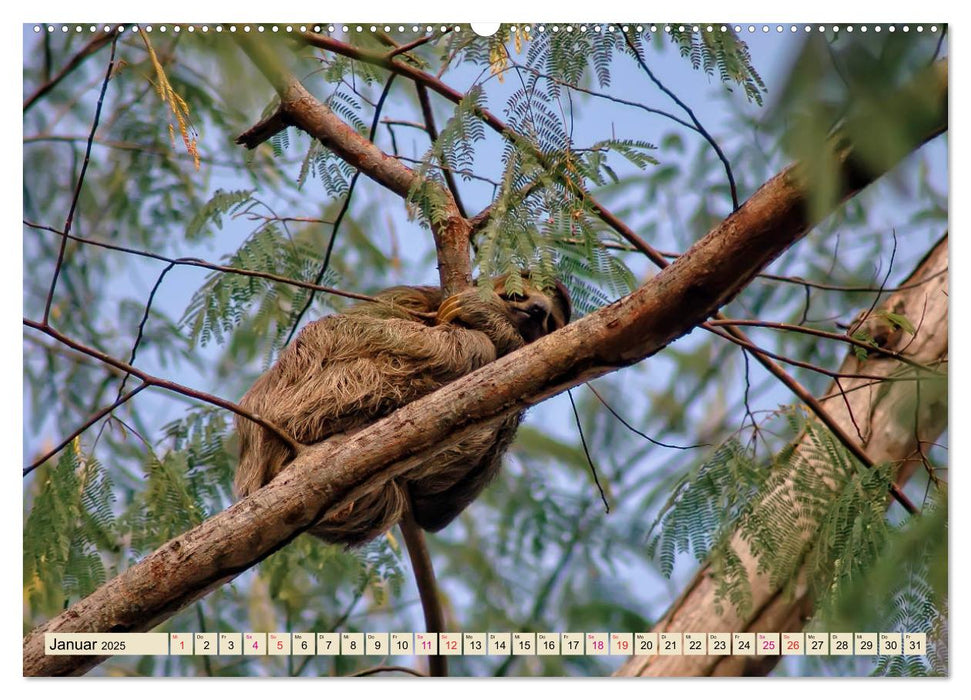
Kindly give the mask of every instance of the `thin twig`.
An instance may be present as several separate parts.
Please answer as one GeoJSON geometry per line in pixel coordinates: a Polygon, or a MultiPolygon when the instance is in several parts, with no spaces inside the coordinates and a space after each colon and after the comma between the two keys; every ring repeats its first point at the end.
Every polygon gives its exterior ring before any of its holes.
{"type": "Polygon", "coordinates": [[[193,389],[184,385],[157,377],[110,356],[96,349],[87,346],[59,332],[48,325],[23,317],[23,324],[47,335],[73,349],[139,378],[146,384],[212,404],[255,422],[275,435],[296,454],[300,453],[302,445],[281,428],[270,421],[234,403],[208,393],[193,389]]]}
{"type": "MultiPolygon", "coordinates": [[[[744,365],[744,378],[743,403],[746,417],[750,420],[753,432],[751,441],[753,453],[753,458],[757,453],[758,439],[761,435],[759,426],[750,405],[751,383],[751,372],[749,356],[749,352],[745,349],[741,348],[744,365]]],[[[744,417],[742,424],[740,429],[744,427],[744,417]]]]}
{"type": "MultiPolygon", "coordinates": [[[[152,305],[156,294],[167,274],[176,266],[175,263],[169,263],[161,272],[151,290],[141,319],[138,325],[135,339],[128,360],[128,364],[133,365],[137,356],[137,352],[144,334],[144,329],[149,318],[152,305]]],[[[129,378],[131,374],[125,374],[118,388],[116,395],[116,400],[120,399],[129,378]]],[[[94,442],[95,447],[98,444],[107,423],[100,428],[94,442]]]]}
{"type": "MultiPolygon", "coordinates": [[[[118,141],[95,138],[93,144],[104,148],[176,159],[194,161],[196,157],[185,152],[173,152],[170,148],[152,146],[133,142],[118,141]]],[[[23,138],[22,144],[53,143],[63,143],[70,144],[87,141],[87,137],[67,135],[40,134],[23,138]]],[[[200,153],[198,162],[210,165],[238,169],[245,168],[245,161],[241,159],[236,161],[205,156],[200,153]]],[[[299,163],[302,159],[284,159],[276,161],[281,164],[299,163]]],[[[110,123],[106,122],[102,126],[108,127],[110,123]]]]}
{"type": "Polygon", "coordinates": [[[646,105],[579,86],[559,79],[551,75],[543,73],[532,67],[516,63],[514,63],[502,71],[519,70],[528,72],[538,77],[560,85],[574,91],[583,93],[615,103],[639,109],[655,115],[663,117],[697,133],[701,133],[695,125],[672,114],[663,110],[646,106],[646,105]]]}
{"type": "MultiPolygon", "coordinates": [[[[63,229],[65,234],[70,234],[86,172],[90,161],[90,155],[94,138],[100,119],[101,112],[109,80],[113,71],[118,34],[113,34],[110,57],[96,107],[94,118],[86,146],[84,158],[75,187],[69,210],[63,229]]],[[[58,279],[63,263],[68,239],[66,235],[62,239],[45,305],[42,323],[47,324],[49,320],[50,311],[58,279]]]]}
{"type": "Polygon", "coordinates": [[[911,359],[897,352],[885,349],[873,343],[863,341],[843,333],[837,333],[794,324],[744,319],[725,318],[707,322],[713,326],[749,326],[800,333],[833,340],[849,344],[863,349],[868,352],[891,358],[925,372],[942,376],[944,374],[935,369],[911,359]]]}
{"type": "MultiPolygon", "coordinates": [[[[156,260],[162,262],[183,266],[197,267],[225,273],[265,279],[297,287],[304,288],[350,299],[374,303],[386,303],[372,296],[316,284],[265,272],[216,264],[202,259],[189,257],[173,258],[156,253],[140,250],[87,237],[80,237],[68,233],[67,238],[85,244],[156,260]]],[[[24,224],[33,229],[48,231],[63,236],[63,232],[54,228],[23,220],[24,224]]],[[[419,312],[413,312],[403,307],[396,307],[422,320],[433,318],[434,314],[419,312]]]]}
{"type": "MultiPolygon", "coordinates": [[[[109,41],[116,37],[118,33],[98,32],[94,38],[83,47],[78,53],[74,55],[56,75],[50,78],[33,92],[23,103],[23,112],[25,113],[41,98],[57,86],[60,82],[83,62],[86,58],[94,53],[109,41]]],[[[45,40],[49,35],[45,33],[45,40]]]]}
{"type": "MultiPolygon", "coordinates": [[[[49,344],[44,342],[41,338],[31,335],[25,335],[23,339],[27,342],[32,343],[46,352],[56,354],[68,359],[75,364],[93,368],[100,367],[104,366],[92,358],[82,353],[77,352],[56,344],[49,344]]],[[[105,366],[104,367],[111,375],[121,377],[125,376],[125,373],[115,367],[105,366]]]]}
{"type": "MultiPolygon", "coordinates": [[[[753,342],[747,336],[743,338],[738,336],[729,337],[710,322],[706,322],[701,327],[716,333],[721,337],[755,353],[778,361],[823,375],[829,378],[887,380],[885,376],[864,373],[842,372],[836,371],[808,362],[794,359],[784,355],[767,350],[753,342]]],[[[742,332],[727,324],[721,327],[729,331],[734,330],[740,333],[742,332]]],[[[921,381],[916,377],[914,381],[921,381]]]]}
{"type": "MultiPolygon", "coordinates": [[[[610,514],[610,506],[598,476],[597,470],[592,461],[582,429],[580,433],[581,444],[596,486],[598,490],[605,509],[605,513],[610,514]]],[[[576,423],[579,427],[580,423],[580,417],[571,391],[567,390],[576,423]]]]}
{"type": "Polygon", "coordinates": [[[80,426],[65,438],[55,447],[23,469],[23,476],[26,476],[53,457],[85,431],[101,419],[125,403],[150,385],[149,383],[143,383],[129,392],[119,396],[112,404],[98,411],[80,426]]]}
{"type": "Polygon", "coordinates": [[[596,397],[619,422],[632,432],[640,436],[656,446],[670,449],[683,450],[687,450],[710,446],[710,443],[701,443],[685,446],[681,446],[669,444],[659,441],[647,435],[634,427],[627,421],[611,406],[591,383],[587,381],[586,385],[593,393],[596,397]]]}
{"type": "Polygon", "coordinates": [[[862,326],[873,312],[880,300],[893,269],[893,265],[897,249],[897,240],[895,230],[892,229],[892,247],[888,269],[879,289],[876,293],[870,306],[867,310],[853,325],[850,331],[854,331],[862,326]]]}
{"type": "Polygon", "coordinates": [[[452,174],[457,174],[470,179],[490,184],[495,190],[501,186],[500,182],[491,178],[480,175],[471,170],[452,168],[439,163],[427,163],[420,159],[413,158],[395,153],[394,158],[408,163],[425,166],[442,172],[446,179],[450,178],[452,174]]]}
{"type": "MultiPolygon", "coordinates": [[[[141,319],[138,325],[135,339],[133,343],[128,362],[132,366],[136,358],[138,349],[144,336],[144,330],[150,315],[152,304],[157,293],[168,272],[175,268],[175,263],[169,263],[161,272],[151,290],[141,319]]],[[[124,388],[130,375],[126,375],[121,384],[118,391],[119,397],[124,388]]]]}
{"type": "Polygon", "coordinates": [[[395,48],[387,54],[388,58],[394,58],[394,57],[409,51],[433,40],[439,37],[437,34],[431,33],[405,44],[399,46],[395,45],[395,48]]]}
{"type": "Polygon", "coordinates": [[[674,93],[659,81],[644,61],[636,47],[626,33],[622,33],[627,44],[633,53],[638,64],[647,74],[651,81],[685,111],[695,125],[699,134],[709,143],[724,167],[730,188],[733,207],[733,211],[739,209],[739,203],[736,184],[730,162],[716,141],[698,120],[691,108],[674,93]]]}
{"type": "MultiPolygon", "coordinates": [[[[415,85],[420,105],[425,123],[426,130],[432,145],[438,140],[438,135],[433,112],[429,97],[428,89],[423,85],[416,83],[415,85]]],[[[451,193],[460,214],[463,218],[468,218],[468,215],[460,197],[458,187],[452,172],[447,168],[443,168],[443,172],[448,188],[451,193]]]]}

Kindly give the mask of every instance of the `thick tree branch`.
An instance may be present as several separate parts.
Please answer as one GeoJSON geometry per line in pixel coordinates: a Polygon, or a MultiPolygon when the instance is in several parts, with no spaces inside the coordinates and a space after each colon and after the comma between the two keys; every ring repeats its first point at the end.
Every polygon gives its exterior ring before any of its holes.
{"type": "MultiPolygon", "coordinates": [[[[470,431],[499,422],[502,418],[580,383],[647,358],[707,319],[737,294],[762,269],[805,234],[816,221],[810,218],[809,193],[797,167],[789,167],[762,186],[749,200],[678,259],[630,295],[405,407],[337,444],[327,442],[304,448],[291,465],[270,484],[168,543],[26,637],[24,644],[24,674],[29,675],[79,674],[100,662],[98,657],[43,656],[43,633],[57,631],[134,631],[148,629],[282,547],[332,509],[408,470],[416,463],[461,440],[470,431]]],[[[839,199],[849,197],[884,172],[878,168],[862,169],[855,165],[853,151],[843,146],[835,156],[844,169],[839,199]]],[[[946,129],[946,109],[907,145],[913,150],[931,135],[946,129]]],[[[327,116],[299,95],[302,87],[287,83],[285,104],[296,94],[296,105],[306,105],[324,123],[327,116]]]]}
{"type": "Polygon", "coordinates": [[[375,181],[406,200],[418,187],[427,186],[431,195],[440,200],[441,212],[430,222],[438,254],[441,285],[448,296],[472,286],[471,263],[469,253],[469,223],[461,214],[450,192],[433,182],[425,182],[416,172],[382,151],[374,144],[345,123],[326,106],[313,97],[295,77],[285,70],[266,41],[248,37],[237,37],[237,41],[278,93],[280,105],[276,113],[237,138],[237,142],[251,149],[274,133],[273,129],[285,125],[294,125],[318,140],[348,163],[375,181]]]}
{"type": "MultiPolygon", "coordinates": [[[[868,162],[849,149],[842,132],[836,132],[832,145],[842,165],[843,188],[842,197],[850,196],[900,160],[911,147],[937,136],[947,129],[947,60],[932,65],[900,90],[887,96],[881,109],[908,115],[907,136],[892,144],[870,145],[868,153],[881,153],[881,163],[868,162]]],[[[723,330],[714,330],[719,336],[749,349],[760,364],[806,404],[855,457],[870,468],[873,464],[843,428],[830,419],[807,390],[768,355],[750,341],[741,329],[727,325],[723,330]]],[[[463,96],[434,76],[384,55],[358,48],[323,35],[306,32],[300,35],[309,44],[390,70],[408,78],[457,104],[463,96]]],[[[663,255],[640,237],[621,220],[589,194],[580,183],[554,172],[564,187],[576,197],[587,203],[595,214],[659,267],[664,268],[669,264],[663,255]]],[[[479,108],[475,112],[486,124],[516,145],[530,150],[539,163],[546,165],[547,159],[532,144],[487,110],[479,108]]],[[[864,110],[850,113],[846,124],[848,132],[859,135],[869,133],[865,126],[872,114],[864,110]]],[[[915,508],[895,486],[891,488],[892,495],[911,513],[915,508]]],[[[491,207],[471,219],[473,231],[489,219],[491,207]]],[[[702,327],[712,332],[713,327],[706,323],[702,327]]]]}
{"type": "MultiPolygon", "coordinates": [[[[923,398],[914,408],[914,389],[901,384],[879,383],[859,391],[860,380],[843,380],[847,395],[831,386],[828,398],[820,399],[828,415],[854,435],[853,422],[862,423],[865,440],[855,439],[873,462],[891,462],[897,465],[897,483],[904,483],[919,465],[920,443],[934,440],[947,426],[946,383],[942,377],[931,378],[945,389],[943,398],[937,391],[922,392],[923,398]]],[[[674,605],[655,626],[655,631],[680,632],[784,632],[801,630],[813,608],[803,573],[798,574],[794,600],[784,593],[785,586],[771,586],[769,574],[759,572],[758,562],[741,536],[734,537],[731,547],[742,557],[752,594],[751,615],[743,616],[727,601],[722,602],[722,614],[716,614],[716,585],[711,567],[702,567],[674,605]]],[[[899,331],[887,338],[886,346],[926,366],[945,362],[948,351],[948,277],[936,273],[947,269],[947,238],[943,239],[907,280],[933,278],[932,283],[894,293],[883,307],[911,317],[925,309],[925,321],[913,339],[899,331]]],[[[616,675],[678,676],[691,675],[747,675],[767,673],[780,659],[775,656],[659,656],[630,658],[616,675]]],[[[849,351],[839,371],[849,373],[865,368],[866,372],[888,377],[905,367],[898,359],[875,354],[862,361],[849,351]]],[[[814,534],[812,523],[803,523],[806,529],[786,534],[798,543],[792,546],[809,547],[814,534]]],[[[819,472],[834,465],[823,465],[808,457],[799,467],[819,472]]],[[[778,491],[768,497],[774,500],[788,497],[778,491]]],[[[797,447],[813,452],[812,446],[797,447]]]]}

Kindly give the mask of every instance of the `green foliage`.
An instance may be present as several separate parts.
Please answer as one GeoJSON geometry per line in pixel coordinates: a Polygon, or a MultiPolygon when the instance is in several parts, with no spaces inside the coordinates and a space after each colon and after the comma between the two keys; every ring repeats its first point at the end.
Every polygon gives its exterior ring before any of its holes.
{"type": "Polygon", "coordinates": [[[111,479],[98,462],[79,453],[73,442],[62,453],[56,464],[45,464],[38,475],[39,490],[31,505],[24,527],[23,538],[23,568],[25,595],[30,604],[50,615],[59,611],[65,601],[75,601],[90,593],[106,580],[106,568],[99,552],[116,548],[118,544],[113,535],[115,520],[111,479]]]}
{"type": "MultiPolygon", "coordinates": [[[[463,97],[456,107],[453,115],[444,126],[426,158],[438,164],[443,168],[458,171],[472,168],[474,163],[475,145],[485,138],[485,129],[482,122],[478,117],[484,106],[484,96],[481,87],[473,86],[463,97]]],[[[465,179],[469,180],[469,173],[460,173],[465,179]]]]}
{"type": "Polygon", "coordinates": [[[201,523],[207,515],[207,506],[194,486],[194,480],[188,473],[187,457],[184,453],[168,452],[160,460],[150,456],[145,465],[146,489],[140,496],[142,508],[130,514],[126,523],[135,535],[131,545],[136,553],[145,554],[172,538],[201,523]]]}
{"type": "Polygon", "coordinates": [[[701,69],[711,77],[717,70],[719,79],[727,86],[733,83],[741,87],[747,99],[761,106],[766,87],[761,77],[752,64],[751,56],[747,45],[729,27],[724,31],[692,31],[689,25],[682,29],[680,25],[671,29],[670,38],[677,45],[682,56],[688,58],[695,69],[701,69]]]}
{"type": "Polygon", "coordinates": [[[726,523],[735,523],[750,502],[765,484],[767,471],[764,466],[756,464],[738,440],[732,439],[717,448],[711,458],[702,463],[696,471],[684,477],[676,487],[652,526],[653,535],[648,547],[649,557],[660,556],[662,574],[669,576],[673,572],[676,554],[692,552],[701,563],[712,554],[712,549],[726,533],[726,523]]]}
{"type": "Polygon", "coordinates": [[[448,202],[443,188],[445,183],[443,172],[451,171],[461,175],[467,182],[474,164],[475,144],[484,139],[484,128],[479,117],[482,107],[483,94],[480,88],[474,87],[465,94],[433,143],[425,154],[417,171],[421,178],[409,194],[408,200],[409,210],[426,226],[436,226],[445,222],[448,216],[448,202]]]}
{"type": "Polygon", "coordinates": [[[890,33],[868,37],[840,31],[830,35],[814,33],[804,44],[771,115],[772,122],[785,126],[784,145],[791,156],[803,165],[805,182],[810,183],[814,211],[828,211],[832,206],[842,176],[836,153],[831,143],[834,128],[838,125],[847,145],[852,146],[860,167],[886,167],[904,155],[901,144],[909,142],[913,129],[923,121],[933,103],[936,86],[927,64],[939,49],[936,37],[926,36],[907,41],[890,33]],[[905,84],[914,85],[918,85],[900,97],[900,87],[905,84]],[[861,120],[857,115],[865,109],[867,117],[861,120]],[[899,95],[893,102],[889,95],[899,95]]]}
{"type": "Polygon", "coordinates": [[[264,560],[259,567],[260,574],[266,577],[270,599],[284,603],[289,610],[300,611],[307,607],[313,597],[309,594],[318,586],[332,587],[347,581],[352,582],[357,596],[367,594],[375,606],[384,607],[390,597],[400,596],[404,579],[401,563],[402,553],[396,544],[392,546],[390,537],[382,537],[359,549],[351,550],[332,545],[327,545],[313,537],[305,536],[298,538],[290,545],[264,560]]]}
{"type": "Polygon", "coordinates": [[[250,202],[253,194],[253,190],[226,191],[217,190],[207,203],[194,216],[186,228],[185,236],[188,241],[198,240],[205,235],[211,236],[213,232],[211,227],[222,228],[224,216],[232,216],[250,202]]]}
{"type": "MultiPolygon", "coordinates": [[[[221,344],[245,319],[268,341],[264,349],[269,353],[279,348],[292,326],[292,320],[310,294],[304,288],[283,287],[277,282],[265,278],[235,273],[213,272],[207,276],[206,282],[193,296],[180,323],[187,331],[192,342],[205,346],[213,340],[221,344]]],[[[317,253],[307,241],[291,239],[282,227],[269,219],[258,226],[235,252],[225,258],[225,266],[242,270],[271,273],[286,278],[300,280],[313,278],[318,262],[317,253]]]]}
{"type": "Polygon", "coordinates": [[[186,454],[186,468],[197,474],[204,474],[205,478],[199,480],[197,485],[204,501],[226,504],[232,500],[230,489],[235,466],[235,461],[228,443],[231,427],[226,413],[214,407],[205,407],[189,411],[184,418],[174,421],[163,427],[164,438],[173,452],[186,454]]]}
{"type": "MultiPolygon", "coordinates": [[[[935,626],[945,610],[947,586],[946,505],[928,508],[924,515],[894,526],[887,519],[887,502],[893,466],[885,463],[871,470],[862,467],[826,429],[796,412],[785,414],[795,438],[767,464],[760,464],[735,438],[728,441],[678,486],[653,525],[648,552],[660,558],[662,572],[670,576],[678,553],[692,552],[699,562],[709,560],[719,599],[729,601],[743,617],[751,612],[750,584],[738,550],[741,540],[756,559],[758,572],[769,576],[770,585],[793,592],[797,584],[807,586],[819,624],[825,630],[874,631],[926,631],[935,626]]],[[[876,672],[889,675],[914,669],[914,664],[926,664],[924,660],[895,661],[889,658],[881,660],[876,672]]]]}

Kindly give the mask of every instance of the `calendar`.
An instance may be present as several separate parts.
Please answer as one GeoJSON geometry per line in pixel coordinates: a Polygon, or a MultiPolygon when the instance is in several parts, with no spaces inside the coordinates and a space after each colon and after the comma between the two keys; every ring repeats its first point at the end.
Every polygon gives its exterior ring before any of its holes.
{"type": "Polygon", "coordinates": [[[51,655],[167,655],[272,656],[276,655],[371,656],[483,655],[494,656],[577,655],[582,656],[725,655],[756,656],[822,654],[828,653],[849,655],[926,656],[927,634],[914,632],[805,634],[755,634],[756,645],[745,632],[732,635],[731,651],[719,633],[589,633],[585,634],[544,632],[535,634],[509,633],[348,633],[338,635],[299,633],[195,633],[145,633],[139,634],[49,633],[45,641],[45,653],[51,655]],[[814,642],[810,652],[805,647],[806,635],[814,642]],[[489,640],[488,647],[482,644],[483,637],[489,640]]]}
{"type": "Polygon", "coordinates": [[[673,22],[670,8],[579,8],[570,22],[531,7],[478,10],[511,21],[467,22],[474,8],[313,8],[280,5],[261,22],[144,21],[55,22],[45,15],[22,25],[22,159],[10,209],[22,211],[22,253],[7,256],[10,299],[22,300],[22,448],[23,675],[147,677],[949,676],[948,510],[949,412],[950,129],[951,36],[947,13],[926,8],[919,23],[877,7],[869,21],[814,21],[758,22],[726,4],[673,22]]]}

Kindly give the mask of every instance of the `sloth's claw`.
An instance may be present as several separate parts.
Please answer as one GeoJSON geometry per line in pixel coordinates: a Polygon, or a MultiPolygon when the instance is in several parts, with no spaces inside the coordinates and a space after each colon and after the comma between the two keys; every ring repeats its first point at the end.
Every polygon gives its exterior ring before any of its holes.
{"type": "Polygon", "coordinates": [[[335,512],[329,513],[326,517],[322,518],[324,522],[340,522],[348,518],[354,510],[355,502],[352,501],[335,512]]]}
{"type": "Polygon", "coordinates": [[[438,310],[436,321],[437,325],[443,325],[451,322],[461,315],[462,311],[462,307],[460,295],[456,295],[448,298],[442,303],[438,310]]]}

